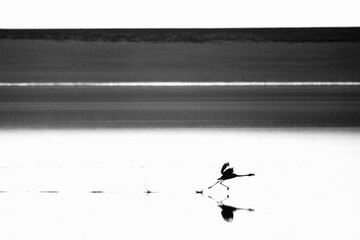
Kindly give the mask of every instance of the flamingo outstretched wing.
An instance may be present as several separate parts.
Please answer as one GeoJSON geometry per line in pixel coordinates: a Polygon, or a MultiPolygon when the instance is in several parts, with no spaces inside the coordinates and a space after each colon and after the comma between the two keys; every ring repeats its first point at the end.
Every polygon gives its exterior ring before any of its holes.
{"type": "Polygon", "coordinates": [[[228,162],[224,164],[221,169],[221,173],[223,174],[225,170],[229,165],[229,162],[228,162]]]}

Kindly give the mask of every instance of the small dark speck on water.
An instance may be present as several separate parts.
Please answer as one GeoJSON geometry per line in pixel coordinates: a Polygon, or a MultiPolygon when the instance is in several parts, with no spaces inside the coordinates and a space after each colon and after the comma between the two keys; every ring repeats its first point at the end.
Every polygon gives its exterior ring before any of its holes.
{"type": "Polygon", "coordinates": [[[90,191],[90,193],[105,193],[102,191],[90,191]]]}
{"type": "Polygon", "coordinates": [[[159,193],[158,192],[150,191],[151,190],[146,190],[144,193],[148,194],[147,195],[155,193],[159,193]]]}
{"type": "Polygon", "coordinates": [[[48,191],[39,191],[39,193],[58,193],[58,191],[55,191],[52,190],[48,191]]]}

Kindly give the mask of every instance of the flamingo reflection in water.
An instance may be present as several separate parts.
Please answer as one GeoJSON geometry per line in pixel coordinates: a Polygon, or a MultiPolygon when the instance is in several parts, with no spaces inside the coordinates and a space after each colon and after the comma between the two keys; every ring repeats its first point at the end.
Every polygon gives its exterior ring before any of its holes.
{"type": "Polygon", "coordinates": [[[227,195],[227,197],[221,201],[219,202],[215,200],[215,199],[210,196],[207,196],[211,199],[217,202],[219,208],[220,206],[221,210],[221,214],[224,220],[228,222],[232,222],[232,221],[234,217],[234,212],[238,210],[243,210],[251,212],[255,211],[253,210],[255,209],[247,208],[239,208],[228,205],[223,204],[223,200],[224,201],[229,198],[229,195],[227,195]]]}
{"type": "Polygon", "coordinates": [[[229,187],[223,184],[223,181],[238,177],[247,177],[254,176],[256,175],[252,173],[248,174],[242,175],[235,174],[233,168],[229,167],[229,161],[222,166],[221,171],[222,176],[221,177],[216,180],[218,180],[216,183],[209,187],[207,188],[209,189],[213,187],[217,184],[219,183],[227,188],[228,191],[229,189],[229,187]]]}

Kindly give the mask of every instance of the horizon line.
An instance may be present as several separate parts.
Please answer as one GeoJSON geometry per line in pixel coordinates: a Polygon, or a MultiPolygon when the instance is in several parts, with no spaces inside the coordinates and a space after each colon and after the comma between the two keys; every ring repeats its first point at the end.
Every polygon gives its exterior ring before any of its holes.
{"type": "Polygon", "coordinates": [[[360,86],[360,82],[333,82],[327,81],[305,82],[298,81],[294,82],[238,82],[184,82],[179,81],[175,82],[0,82],[0,87],[223,87],[237,87],[235,86],[243,87],[247,87],[276,86],[280,87],[313,86],[360,86]]]}

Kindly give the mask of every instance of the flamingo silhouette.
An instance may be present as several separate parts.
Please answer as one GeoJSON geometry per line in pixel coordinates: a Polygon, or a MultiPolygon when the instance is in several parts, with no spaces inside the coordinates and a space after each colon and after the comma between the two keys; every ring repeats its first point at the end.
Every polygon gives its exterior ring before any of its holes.
{"type": "Polygon", "coordinates": [[[210,196],[207,196],[211,199],[217,202],[219,208],[220,206],[221,210],[221,214],[224,220],[228,222],[230,222],[233,220],[234,216],[234,212],[238,210],[254,211],[254,209],[248,208],[239,208],[228,205],[223,204],[222,202],[229,198],[229,195],[227,195],[227,197],[221,201],[219,202],[215,200],[215,199],[210,196]]]}
{"type": "Polygon", "coordinates": [[[231,168],[230,169],[229,164],[230,166],[229,161],[222,166],[221,171],[222,176],[216,180],[219,180],[214,184],[212,186],[208,187],[208,189],[212,188],[214,186],[219,183],[227,188],[228,191],[229,189],[229,187],[223,184],[223,181],[234,178],[239,177],[254,176],[256,175],[252,173],[244,175],[239,175],[234,173],[233,168],[231,168]]]}

